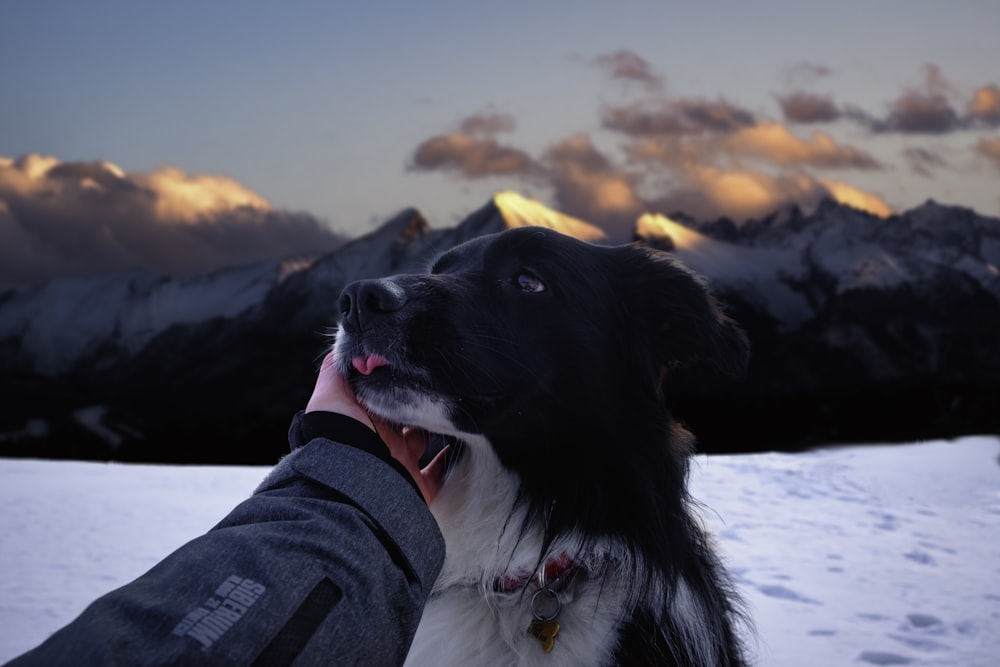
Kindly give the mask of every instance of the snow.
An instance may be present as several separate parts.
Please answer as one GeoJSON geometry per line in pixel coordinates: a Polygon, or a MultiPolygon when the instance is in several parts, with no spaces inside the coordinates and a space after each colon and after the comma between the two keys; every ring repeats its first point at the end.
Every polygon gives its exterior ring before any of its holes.
{"type": "Polygon", "coordinates": [[[801,454],[769,454],[701,457],[692,475],[692,493],[713,510],[706,518],[742,590],[750,602],[760,634],[759,663],[765,665],[907,664],[980,666],[995,665],[1000,645],[1000,437],[981,437],[899,446],[832,448],[801,454]]]}
{"type": "MultiPolygon", "coordinates": [[[[758,664],[779,667],[906,664],[936,666],[993,667],[1000,651],[1000,438],[984,436],[907,445],[827,448],[805,453],[697,456],[690,481],[703,516],[748,603],[760,636],[755,644],[758,664]]],[[[0,663],[30,648],[77,615],[93,598],[138,576],[172,550],[211,527],[254,489],[268,471],[260,467],[191,467],[60,462],[0,459],[0,584],[0,663]]]]}
{"type": "Polygon", "coordinates": [[[737,292],[774,316],[784,329],[793,330],[815,315],[814,309],[803,295],[790,287],[785,280],[801,278],[805,271],[800,248],[742,246],[714,239],[659,214],[643,214],[636,224],[636,236],[655,244],[658,239],[668,238],[673,244],[672,253],[693,270],[709,278],[714,287],[724,287],[737,292]]]}
{"type": "Polygon", "coordinates": [[[0,321],[0,338],[20,339],[26,356],[34,359],[36,368],[43,374],[54,374],[69,367],[85,354],[94,351],[100,343],[114,337],[118,317],[129,301],[131,295],[148,292],[155,285],[156,276],[140,270],[126,273],[87,278],[56,280],[17,293],[2,305],[0,321]]]}
{"type": "Polygon", "coordinates": [[[270,290],[298,268],[296,264],[271,261],[220,270],[206,276],[175,280],[141,270],[95,277],[56,280],[14,294],[0,305],[0,339],[10,338],[22,340],[25,354],[33,359],[37,370],[45,375],[55,375],[69,370],[86,355],[96,353],[101,346],[112,344],[134,353],[172,326],[205,322],[217,318],[233,318],[263,302],[270,290]]]}
{"type": "Polygon", "coordinates": [[[508,190],[495,194],[493,200],[500,211],[507,229],[528,226],[540,226],[549,228],[585,241],[598,242],[606,240],[606,235],[599,227],[548,208],[539,202],[508,190]]]}

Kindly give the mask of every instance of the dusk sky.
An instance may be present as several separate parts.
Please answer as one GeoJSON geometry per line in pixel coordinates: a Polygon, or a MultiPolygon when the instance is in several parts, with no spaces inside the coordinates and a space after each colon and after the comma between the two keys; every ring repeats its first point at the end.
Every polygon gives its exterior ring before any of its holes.
{"type": "Polygon", "coordinates": [[[938,2],[903,0],[672,3],[663,1],[559,2],[149,2],[7,0],[0,14],[0,286],[140,265],[179,274],[337,242],[328,233],[357,236],[407,206],[418,207],[433,226],[450,226],[501,189],[513,189],[624,236],[635,217],[646,210],[742,220],[794,202],[809,207],[825,195],[884,215],[934,199],[1000,217],[1000,3],[995,0],[938,2]]]}

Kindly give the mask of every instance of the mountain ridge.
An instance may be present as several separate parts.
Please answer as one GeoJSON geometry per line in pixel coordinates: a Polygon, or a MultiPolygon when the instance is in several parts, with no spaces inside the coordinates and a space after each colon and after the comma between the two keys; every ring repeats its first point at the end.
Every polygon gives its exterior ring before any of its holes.
{"type": "MultiPolygon", "coordinates": [[[[601,229],[512,192],[500,192],[454,227],[435,230],[415,208],[404,209],[370,233],[319,257],[262,262],[181,280],[141,271],[95,278],[63,280],[0,295],[0,386],[7,408],[0,417],[0,455],[81,455],[73,439],[89,441],[86,457],[170,460],[187,457],[260,462],[279,448],[284,422],[306,400],[312,375],[334,328],[338,293],[351,280],[425,269],[436,254],[471,238],[534,222],[594,241],[606,240],[601,229]],[[176,450],[176,440],[236,433],[257,443],[246,452],[176,450]]],[[[681,222],[658,214],[645,214],[636,221],[635,241],[669,251],[709,279],[722,302],[749,332],[755,353],[746,382],[728,384],[678,374],[679,404],[707,448],[731,448],[734,434],[718,424],[718,411],[754,421],[802,399],[797,415],[780,423],[789,432],[776,439],[795,446],[841,435],[864,439],[866,406],[857,397],[873,395],[905,419],[906,407],[884,397],[910,395],[908,402],[929,407],[907,434],[933,428],[936,435],[1000,428],[989,402],[1000,395],[1000,220],[931,202],[886,220],[829,201],[807,216],[797,209],[733,230],[720,223],[681,222]]]]}

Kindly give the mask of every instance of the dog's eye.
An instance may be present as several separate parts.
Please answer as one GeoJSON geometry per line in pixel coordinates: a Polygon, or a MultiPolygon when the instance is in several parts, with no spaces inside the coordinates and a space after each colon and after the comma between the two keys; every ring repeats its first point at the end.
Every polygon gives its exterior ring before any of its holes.
{"type": "Polygon", "coordinates": [[[514,282],[521,291],[534,293],[546,291],[546,285],[534,274],[526,271],[522,271],[515,275],[514,282]]]}

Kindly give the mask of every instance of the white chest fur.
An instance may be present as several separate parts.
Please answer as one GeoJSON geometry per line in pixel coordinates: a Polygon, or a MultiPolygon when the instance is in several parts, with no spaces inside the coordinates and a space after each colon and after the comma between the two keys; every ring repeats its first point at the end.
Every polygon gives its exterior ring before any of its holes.
{"type": "MultiPolygon", "coordinates": [[[[486,441],[471,441],[432,507],[446,539],[447,555],[432,598],[425,609],[406,663],[407,666],[542,665],[549,667],[596,665],[606,664],[614,650],[625,596],[617,581],[619,574],[609,567],[575,577],[571,585],[559,591],[562,607],[558,617],[560,629],[551,652],[545,653],[539,640],[527,633],[532,620],[531,598],[538,585],[530,583],[525,591],[493,591],[495,581],[502,575],[521,575],[532,572],[540,561],[541,531],[522,532],[522,518],[516,508],[517,478],[503,467],[486,441]]],[[[575,553],[577,545],[568,539],[552,546],[547,557],[554,553],[575,553]]],[[[599,553],[596,560],[609,561],[599,553]]]]}

